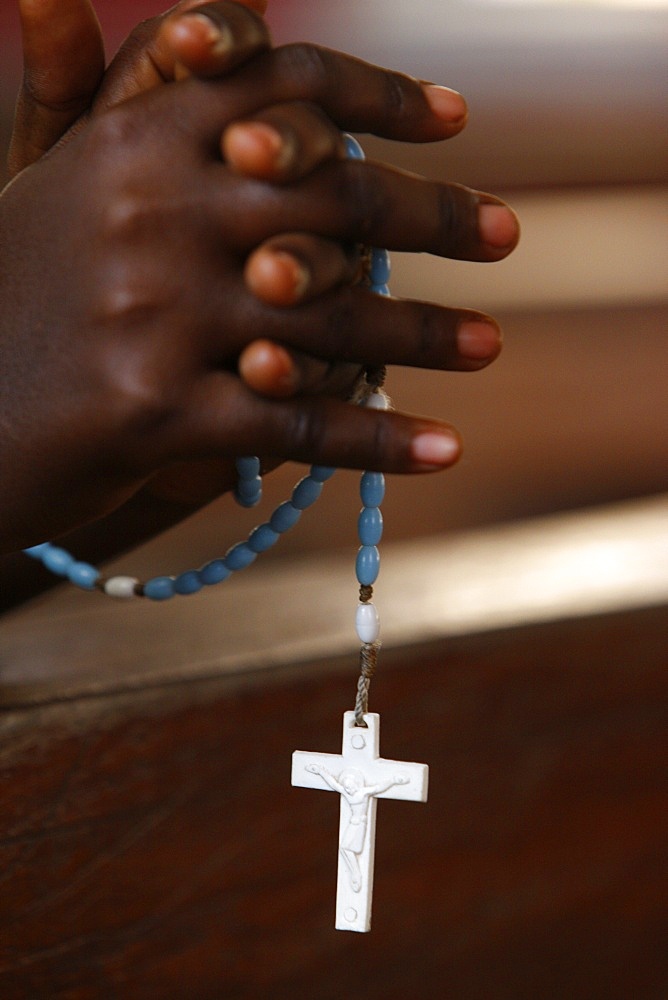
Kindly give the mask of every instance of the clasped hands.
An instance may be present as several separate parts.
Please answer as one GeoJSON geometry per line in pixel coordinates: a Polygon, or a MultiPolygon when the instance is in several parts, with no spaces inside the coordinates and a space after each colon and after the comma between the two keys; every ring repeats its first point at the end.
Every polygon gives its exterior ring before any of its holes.
{"type": "Polygon", "coordinates": [[[0,539],[6,550],[53,537],[116,509],[142,488],[179,492],[197,504],[230,486],[230,459],[241,454],[395,472],[434,471],[456,462],[461,444],[453,428],[438,420],[352,408],[345,400],[361,366],[385,363],[474,372],[494,360],[501,346],[495,322],[480,312],[377,297],[355,283],[358,243],[469,260],[495,261],[507,256],[519,239],[516,218],[499,199],[460,186],[430,181],[372,162],[346,162],[341,132],[349,129],[417,143],[448,138],[465,126],[466,108],[459,94],[304,43],[273,50],[261,16],[262,3],[188,2],[136,30],[103,77],[96,23],[87,0],[30,4],[23,0],[27,85],[21,97],[10,161],[15,177],[0,199],[3,396],[3,529],[0,539]],[[39,72],[51,55],[44,22],[58,9],[72,18],[73,57],[56,76],[39,72]]]}

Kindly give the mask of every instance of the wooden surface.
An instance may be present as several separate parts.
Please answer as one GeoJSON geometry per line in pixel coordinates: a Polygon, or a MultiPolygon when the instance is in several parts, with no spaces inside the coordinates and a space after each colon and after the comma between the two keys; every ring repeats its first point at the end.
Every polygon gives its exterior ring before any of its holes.
{"type": "MultiPolygon", "coordinates": [[[[64,642],[55,654],[47,630],[43,648],[54,671],[61,662],[62,697],[43,674],[27,675],[21,689],[15,670],[0,718],[0,995],[3,999],[124,1000],[135,998],[258,998],[329,1000],[362,993],[373,1000],[489,1000],[663,1000],[668,993],[666,949],[668,846],[666,602],[648,599],[631,608],[586,609],[485,631],[443,629],[428,641],[388,642],[371,695],[383,722],[382,750],[389,757],[430,762],[430,802],[425,806],[389,801],[379,803],[374,918],[370,936],[333,930],[338,804],[335,797],[289,787],[290,759],[294,748],[338,752],[342,713],[352,702],[356,665],[350,656],[269,656],[267,669],[251,666],[140,678],[94,688],[86,671],[77,690],[64,642]]],[[[106,629],[88,634],[87,655],[102,676],[117,661],[122,633],[111,648],[106,629]]],[[[6,636],[28,631],[28,614],[7,619],[6,636]]],[[[55,601],[33,609],[42,627],[55,601]]],[[[205,616],[190,631],[216,630],[205,616]]],[[[60,620],[78,620],[66,600],[60,620]]],[[[28,667],[38,648],[36,639],[24,661],[28,667]]]]}

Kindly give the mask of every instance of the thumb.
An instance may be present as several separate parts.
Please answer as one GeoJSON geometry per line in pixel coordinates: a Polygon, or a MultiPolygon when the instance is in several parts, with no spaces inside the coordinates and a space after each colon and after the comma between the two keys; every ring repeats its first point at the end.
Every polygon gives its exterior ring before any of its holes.
{"type": "Polygon", "coordinates": [[[9,173],[13,176],[38,159],[57,142],[88,107],[104,73],[104,49],[99,22],[89,0],[19,0],[24,62],[24,77],[18,100],[8,160],[9,173]]]}
{"type": "Polygon", "coordinates": [[[96,113],[119,104],[141,92],[191,74],[204,79],[224,76],[259,52],[268,49],[271,44],[268,28],[261,16],[266,7],[266,0],[183,0],[163,15],[144,21],[136,27],[114,57],[93,106],[96,113]]]}

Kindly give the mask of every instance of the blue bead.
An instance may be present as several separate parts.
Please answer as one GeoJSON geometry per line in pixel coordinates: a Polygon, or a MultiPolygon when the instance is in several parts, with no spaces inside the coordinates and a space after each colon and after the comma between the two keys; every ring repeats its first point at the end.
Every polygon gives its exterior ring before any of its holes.
{"type": "Polygon", "coordinates": [[[391,272],[391,265],[390,256],[387,250],[379,248],[373,248],[371,256],[371,261],[369,273],[370,282],[374,285],[386,285],[389,280],[391,272]]]}
{"type": "Polygon", "coordinates": [[[331,478],[335,473],[337,471],[335,467],[313,465],[310,470],[310,477],[318,482],[324,482],[331,478]]]}
{"type": "Polygon", "coordinates": [[[248,537],[247,544],[253,551],[259,554],[269,549],[277,542],[280,537],[280,533],[272,529],[269,523],[263,523],[255,528],[248,537]]]}
{"type": "Polygon", "coordinates": [[[284,533],[294,526],[300,519],[302,511],[298,509],[289,501],[285,501],[276,508],[271,517],[269,523],[271,528],[280,534],[284,533]]]}
{"type": "Polygon", "coordinates": [[[175,579],[174,584],[175,593],[185,596],[194,594],[200,591],[204,585],[199,573],[196,569],[179,574],[175,579]]]}
{"type": "Polygon", "coordinates": [[[215,559],[208,563],[199,570],[199,576],[203,584],[208,586],[217,584],[224,581],[231,575],[231,571],[225,564],[224,559],[215,559]]]}
{"type": "Polygon", "coordinates": [[[383,518],[380,509],[376,507],[364,507],[360,513],[358,521],[358,528],[359,540],[363,546],[374,546],[378,544],[382,538],[383,528],[383,518]]]}
{"type": "Polygon", "coordinates": [[[297,485],[294,489],[291,500],[293,506],[298,509],[303,510],[317,501],[322,491],[322,483],[317,481],[306,475],[297,485]]]}
{"type": "Polygon", "coordinates": [[[365,507],[378,507],[382,503],[385,492],[385,481],[382,473],[367,471],[362,475],[360,485],[360,494],[362,502],[365,507]]]}
{"type": "Polygon", "coordinates": [[[46,542],[22,550],[24,554],[34,559],[42,560],[45,552],[50,548],[50,543],[46,542]]]}
{"type": "Polygon", "coordinates": [[[68,577],[71,583],[83,589],[90,590],[94,589],[96,582],[100,575],[99,571],[91,565],[84,562],[74,562],[70,567],[68,573],[68,577]]]}
{"type": "Polygon", "coordinates": [[[251,456],[237,458],[235,462],[236,469],[239,477],[245,480],[254,479],[260,475],[260,462],[258,457],[251,456]]]}
{"type": "Polygon", "coordinates": [[[380,556],[378,550],[375,546],[362,545],[358,551],[356,562],[356,573],[358,582],[362,585],[372,585],[377,578],[380,566],[380,556]]]}
{"type": "Polygon", "coordinates": [[[67,576],[71,567],[75,561],[72,555],[63,549],[49,544],[48,547],[43,553],[41,558],[43,563],[46,568],[56,575],[67,576]]]}
{"type": "Polygon", "coordinates": [[[371,284],[370,289],[373,293],[381,296],[388,297],[391,295],[390,290],[387,284],[371,284]]]}
{"type": "Polygon", "coordinates": [[[346,156],[351,159],[360,160],[365,160],[365,154],[363,149],[359,142],[352,136],[346,133],[344,136],[346,151],[346,156]]]}
{"type": "Polygon", "coordinates": [[[175,582],[173,577],[155,577],[145,584],[143,589],[145,597],[155,601],[163,601],[169,599],[175,595],[175,582]]]}
{"type": "Polygon", "coordinates": [[[262,481],[261,477],[257,476],[252,478],[240,480],[236,487],[236,492],[244,497],[251,497],[260,493],[262,488],[262,481]]]}
{"type": "Polygon", "coordinates": [[[261,501],[262,493],[262,481],[261,477],[257,476],[252,479],[240,479],[235,490],[235,499],[241,506],[248,507],[252,507],[261,501]]]}
{"type": "Polygon", "coordinates": [[[224,556],[226,567],[233,572],[246,568],[257,558],[257,553],[252,550],[245,541],[231,547],[224,556]]]}

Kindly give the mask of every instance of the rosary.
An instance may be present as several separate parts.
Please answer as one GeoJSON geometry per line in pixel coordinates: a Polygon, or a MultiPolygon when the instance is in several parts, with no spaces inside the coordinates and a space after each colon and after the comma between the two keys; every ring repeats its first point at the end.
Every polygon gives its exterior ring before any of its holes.
{"type": "MultiPolygon", "coordinates": [[[[377,799],[386,798],[425,802],[428,795],[428,765],[382,759],[379,750],[379,716],[368,711],[369,691],[379,652],[379,618],[371,597],[380,566],[379,546],[384,524],[380,508],[386,488],[383,473],[366,471],[360,481],[362,507],[358,521],[359,546],[355,565],[360,594],[354,623],[360,643],[360,671],[354,709],[344,713],[341,754],[295,751],[292,760],[292,785],[334,791],[340,795],[336,912],[335,929],[362,932],[370,931],[371,921],[377,799]]],[[[291,498],[278,506],[268,520],[255,527],[246,538],[200,568],[183,572],[176,576],[158,576],[144,582],[127,575],[105,577],[92,565],[76,560],[70,553],[48,541],[25,550],[25,554],[41,562],[47,569],[83,589],[97,591],[118,599],[144,598],[160,602],[178,595],[189,596],[208,586],[218,584],[255,561],[258,555],[272,547],[300,519],[302,512],[316,502],[326,481],[336,472],[334,468],[314,465],[292,490],[291,498]]],[[[261,501],[262,487],[259,458],[252,456],[236,459],[238,481],[234,497],[242,507],[253,508],[261,501]]],[[[386,250],[373,249],[365,253],[365,281],[372,293],[389,295],[390,260],[386,250]]],[[[367,369],[351,403],[387,410],[389,401],[383,390],[385,373],[382,369],[367,369]]],[[[346,136],[347,156],[363,160],[363,150],[351,136],[346,136]]]]}

